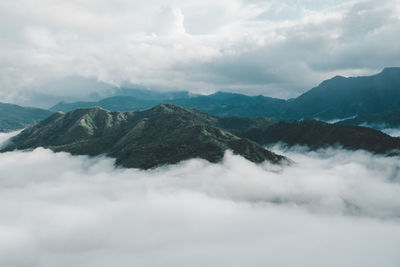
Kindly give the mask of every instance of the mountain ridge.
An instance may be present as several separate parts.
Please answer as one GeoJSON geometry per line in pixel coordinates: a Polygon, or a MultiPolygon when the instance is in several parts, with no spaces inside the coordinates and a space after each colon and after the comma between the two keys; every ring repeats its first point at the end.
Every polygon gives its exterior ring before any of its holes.
{"type": "Polygon", "coordinates": [[[0,103],[0,132],[8,132],[18,130],[34,124],[47,117],[52,113],[47,110],[37,108],[29,107],[23,107],[18,105],[6,103],[0,103]]]}
{"type": "MultiPolygon", "coordinates": [[[[336,76],[323,82],[294,99],[286,100],[262,96],[250,96],[233,93],[218,92],[210,95],[158,100],[141,100],[137,98],[126,97],[125,101],[119,104],[115,102],[113,106],[100,102],[94,102],[89,105],[97,105],[110,110],[143,110],[161,103],[170,103],[189,108],[194,108],[218,116],[232,116],[251,117],[264,116],[276,120],[292,121],[305,119],[309,120],[316,119],[327,121],[357,116],[361,117],[356,121],[348,121],[347,123],[359,124],[368,123],[369,114],[385,113],[399,109],[400,105],[400,68],[396,67],[384,68],[380,73],[369,76],[350,77],[336,76]]],[[[53,111],[61,110],[68,111],[78,107],[75,103],[60,103],[52,108],[53,111]]],[[[381,116],[381,122],[394,126],[400,126],[398,120],[386,120],[385,116],[381,116]]],[[[114,102],[112,97],[101,100],[107,102],[114,102]]]]}
{"type": "Polygon", "coordinates": [[[108,111],[98,107],[87,109],[79,109],[65,113],[58,112],[34,126],[25,130],[17,136],[12,139],[10,143],[2,152],[17,149],[30,149],[38,147],[50,148],[55,151],[64,151],[72,154],[93,156],[104,154],[116,158],[116,164],[121,166],[147,169],[167,164],[175,164],[182,160],[193,158],[202,158],[212,162],[217,162],[222,159],[226,150],[231,150],[236,154],[256,163],[260,163],[266,160],[272,163],[283,162],[285,158],[264,149],[254,142],[247,139],[238,137],[226,131],[214,126],[215,118],[207,114],[169,104],[161,104],[153,108],[145,111],[126,112],[108,111]]]}
{"type": "Polygon", "coordinates": [[[7,104],[0,104],[0,131],[9,131],[21,129],[34,124],[48,116],[50,112],[59,111],[67,112],[79,108],[87,108],[98,106],[108,110],[120,111],[145,110],[162,103],[170,103],[196,109],[218,116],[230,117],[234,116],[245,117],[267,117],[277,121],[316,120],[331,121],[342,118],[341,124],[358,125],[369,125],[381,130],[382,125],[392,128],[400,126],[400,121],[398,117],[400,106],[400,67],[386,68],[377,74],[369,76],[350,77],[336,76],[322,83],[294,99],[286,100],[261,96],[248,96],[235,93],[218,92],[207,96],[191,95],[187,92],[154,93],[144,90],[120,89],[120,92],[131,92],[133,96],[112,96],[98,101],[84,102],[86,101],[68,103],[61,102],[51,108],[51,111],[20,107],[25,113],[14,108],[14,111],[1,109],[7,104]],[[139,99],[141,94],[147,99],[139,99]],[[162,99],[168,95],[169,99],[162,99]],[[155,99],[151,98],[155,95],[155,99]]]}
{"type": "Polygon", "coordinates": [[[126,112],[108,111],[98,107],[79,109],[66,113],[60,112],[55,113],[38,124],[26,129],[12,139],[2,152],[14,150],[33,149],[37,147],[43,147],[58,151],[63,151],[78,155],[88,155],[93,156],[105,154],[116,159],[116,164],[121,166],[147,169],[167,164],[175,164],[182,160],[193,158],[202,158],[212,162],[217,162],[222,159],[226,150],[230,150],[257,164],[266,160],[272,163],[283,163],[286,159],[261,147],[281,142],[290,146],[299,145],[306,145],[312,150],[338,145],[346,149],[355,150],[361,149],[375,153],[390,156],[399,155],[400,147],[400,138],[394,138],[376,130],[352,125],[330,124],[318,121],[276,122],[263,117],[252,118],[234,117],[219,117],[195,110],[171,104],[160,104],[153,108],[141,111],[130,111],[126,112]]]}

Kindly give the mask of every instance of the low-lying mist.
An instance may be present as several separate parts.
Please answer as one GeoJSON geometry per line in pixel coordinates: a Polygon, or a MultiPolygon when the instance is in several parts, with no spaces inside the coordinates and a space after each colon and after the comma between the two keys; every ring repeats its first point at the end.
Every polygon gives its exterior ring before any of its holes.
{"type": "Polygon", "coordinates": [[[384,133],[393,137],[400,137],[400,129],[399,127],[395,127],[385,124],[361,124],[360,126],[371,128],[378,130],[384,133]]]}
{"type": "Polygon", "coordinates": [[[275,151],[291,158],[295,163],[290,166],[257,165],[228,152],[221,164],[212,164],[203,160],[195,159],[148,171],[115,168],[112,159],[101,157],[72,156],[66,153],[56,153],[40,148],[30,152],[12,152],[0,154],[0,266],[83,266],[87,267],[118,266],[355,266],[397,267],[400,263],[398,248],[400,241],[400,169],[399,158],[378,156],[365,152],[328,149],[312,152],[299,148],[286,150],[274,146],[275,151]]]}
{"type": "Polygon", "coordinates": [[[21,130],[19,131],[15,131],[11,132],[3,133],[0,132],[0,150],[5,144],[6,146],[6,144],[11,137],[15,136],[21,132],[21,130]]]}
{"type": "Polygon", "coordinates": [[[383,132],[393,137],[400,137],[400,129],[398,128],[385,128],[381,130],[383,132]]]}

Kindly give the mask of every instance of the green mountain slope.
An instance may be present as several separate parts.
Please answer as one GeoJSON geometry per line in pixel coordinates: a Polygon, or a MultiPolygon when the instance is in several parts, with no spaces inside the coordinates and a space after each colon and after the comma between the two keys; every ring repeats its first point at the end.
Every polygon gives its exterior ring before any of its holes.
{"type": "Polygon", "coordinates": [[[35,124],[41,120],[48,117],[51,113],[50,111],[36,108],[24,107],[12,104],[0,103],[0,132],[5,132],[12,131],[24,128],[31,125],[35,124]]]}
{"type": "Polygon", "coordinates": [[[216,127],[219,123],[218,118],[196,111],[168,104],[163,104],[148,110],[132,112],[118,112],[108,111],[97,107],[88,109],[79,109],[66,113],[56,113],[38,124],[25,130],[19,135],[12,139],[12,143],[2,151],[18,149],[29,149],[39,147],[45,147],[57,151],[64,151],[80,155],[96,155],[105,154],[117,159],[116,164],[126,167],[142,168],[146,169],[165,164],[173,164],[191,158],[202,158],[212,162],[217,162],[221,160],[226,150],[230,150],[254,162],[259,163],[266,160],[275,163],[281,162],[285,158],[264,149],[255,143],[247,139],[240,138],[226,131],[216,127]]]}

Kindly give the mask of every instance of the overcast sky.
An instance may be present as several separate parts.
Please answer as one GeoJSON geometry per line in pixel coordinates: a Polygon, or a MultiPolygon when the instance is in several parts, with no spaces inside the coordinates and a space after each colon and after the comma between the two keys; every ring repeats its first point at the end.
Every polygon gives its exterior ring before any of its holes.
{"type": "MultiPolygon", "coordinates": [[[[0,98],[11,99],[28,88],[38,88],[47,81],[73,75],[91,77],[116,85],[124,81],[152,86],[159,86],[205,93],[221,90],[288,98],[296,96],[334,75],[365,75],[377,72],[386,66],[400,66],[400,0],[358,1],[333,0],[325,1],[303,0],[292,1],[230,0],[149,0],[145,1],[129,0],[74,0],[68,1],[50,0],[15,0],[0,2],[0,98]]],[[[50,93],[60,94],[55,87],[50,93]]]]}

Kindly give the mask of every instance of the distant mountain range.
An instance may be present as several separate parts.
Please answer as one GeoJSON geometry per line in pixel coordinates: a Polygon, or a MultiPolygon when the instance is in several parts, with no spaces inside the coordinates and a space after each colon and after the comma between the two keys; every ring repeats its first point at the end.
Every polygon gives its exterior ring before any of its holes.
{"type": "Polygon", "coordinates": [[[220,116],[235,116],[248,117],[263,116],[275,118],[282,112],[282,106],[286,101],[278,99],[261,96],[254,97],[238,94],[219,92],[214,94],[205,96],[196,96],[184,98],[159,100],[151,99],[142,99],[131,96],[117,96],[111,97],[95,102],[76,102],[68,103],[62,102],[50,108],[51,111],[61,111],[65,112],[73,110],[77,108],[84,108],[98,106],[105,109],[116,111],[123,111],[147,109],[162,103],[169,103],[195,109],[215,115],[220,116]]]}
{"type": "Polygon", "coordinates": [[[7,132],[15,130],[24,128],[31,125],[35,124],[40,121],[49,116],[52,112],[47,110],[36,108],[27,107],[23,107],[16,105],[12,104],[0,103],[0,132],[7,132]]]}
{"type": "Polygon", "coordinates": [[[372,76],[362,77],[352,77],[348,78],[337,76],[329,80],[322,82],[319,86],[312,89],[290,102],[281,117],[286,120],[293,120],[317,118],[321,120],[330,120],[355,116],[362,116],[373,113],[378,113],[400,109],[400,68],[386,68],[380,73],[372,76]]]}
{"type": "Polygon", "coordinates": [[[380,73],[372,76],[347,78],[338,76],[324,82],[295,99],[285,100],[261,96],[248,96],[239,94],[220,92],[207,96],[194,95],[184,91],[168,92],[164,93],[152,91],[141,88],[121,88],[115,89],[113,94],[124,94],[119,96],[113,96],[97,101],[61,102],[50,108],[50,111],[21,107],[14,105],[2,104],[3,108],[0,111],[0,131],[9,131],[19,129],[31,125],[48,116],[52,112],[61,111],[65,112],[80,108],[88,108],[97,106],[112,111],[124,111],[145,110],[162,103],[169,103],[199,110],[213,115],[222,116],[256,117],[261,116],[278,121],[313,120],[314,119],[343,124],[370,126],[379,129],[387,127],[400,127],[400,68],[386,68],[380,73]]]}
{"type": "Polygon", "coordinates": [[[362,149],[376,153],[390,155],[399,155],[400,147],[400,138],[394,138],[373,129],[355,126],[330,124],[318,121],[275,122],[264,117],[253,118],[231,117],[217,117],[198,111],[170,104],[161,104],[149,110],[131,112],[108,111],[98,107],[75,110],[67,113],[58,112],[34,126],[27,129],[12,139],[2,152],[18,149],[32,149],[38,147],[50,148],[55,151],[64,151],[80,155],[99,155],[104,154],[115,158],[118,165],[145,169],[167,164],[172,164],[191,158],[202,158],[212,162],[219,162],[227,149],[256,163],[267,161],[274,163],[288,162],[288,160],[265,149],[261,146],[282,142],[291,146],[296,145],[305,145],[313,149],[318,149],[334,145],[338,145],[348,149],[362,149]]]}
{"type": "Polygon", "coordinates": [[[96,102],[88,102],[60,103],[49,109],[53,111],[69,111],[81,107],[90,107],[97,106],[111,110],[139,110],[149,108],[160,103],[167,102],[185,107],[192,108],[218,116],[234,116],[249,117],[264,116],[276,120],[291,121],[309,119],[316,119],[326,121],[339,120],[343,119],[348,124],[385,124],[391,126],[400,126],[398,117],[400,106],[400,68],[386,68],[380,73],[372,76],[347,78],[338,76],[323,82],[318,86],[308,91],[295,99],[285,100],[261,96],[249,96],[238,94],[219,92],[215,94],[205,96],[191,95],[186,92],[181,94],[176,93],[165,96],[160,92],[153,98],[148,94],[142,99],[139,94],[107,98],[96,102]],[[348,120],[345,118],[354,118],[348,120]]]}
{"type": "Polygon", "coordinates": [[[378,129],[382,129],[392,127],[400,127],[400,108],[398,109],[390,110],[382,112],[362,114],[354,117],[354,118],[343,120],[338,123],[344,124],[357,125],[362,125],[372,127],[378,129]]]}
{"type": "Polygon", "coordinates": [[[80,108],[100,107],[107,110],[114,111],[131,111],[148,109],[155,106],[159,104],[164,101],[143,99],[139,99],[135,97],[129,96],[116,96],[112,97],[109,97],[96,102],[75,102],[69,103],[61,102],[49,109],[54,112],[60,111],[65,112],[71,111],[75,109],[80,108]]]}

